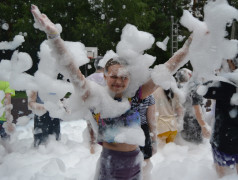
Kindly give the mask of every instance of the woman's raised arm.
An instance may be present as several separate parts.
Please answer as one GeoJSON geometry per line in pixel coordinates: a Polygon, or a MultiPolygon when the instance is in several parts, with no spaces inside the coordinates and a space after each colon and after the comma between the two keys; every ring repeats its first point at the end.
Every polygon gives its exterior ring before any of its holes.
{"type": "MultiPolygon", "coordinates": [[[[188,53],[189,47],[191,43],[192,39],[191,35],[184,44],[182,48],[177,51],[166,63],[158,66],[154,68],[153,73],[155,77],[160,79],[160,81],[169,81],[171,76],[181,67],[186,63],[187,63],[186,58],[185,58],[188,53]]],[[[148,96],[154,92],[159,86],[163,86],[161,84],[157,84],[153,78],[153,76],[149,81],[142,86],[142,99],[146,98],[148,96]]]]}
{"type": "Polygon", "coordinates": [[[171,74],[173,74],[181,67],[186,63],[188,62],[186,61],[184,61],[186,56],[188,53],[189,47],[192,41],[192,37],[190,36],[186,41],[181,49],[178,50],[165,64],[168,69],[169,70],[171,74]]]}
{"type": "Polygon", "coordinates": [[[31,11],[33,15],[35,22],[34,26],[47,34],[48,40],[49,38],[51,45],[52,43],[53,52],[61,66],[64,66],[68,73],[70,77],[70,80],[76,88],[78,88],[82,91],[82,95],[85,101],[85,97],[88,97],[89,90],[86,87],[86,80],[84,76],[76,65],[74,60],[70,53],[67,49],[65,45],[63,40],[60,37],[60,33],[55,24],[51,22],[51,21],[46,15],[41,13],[38,8],[37,6],[33,5],[31,7],[31,11]]]}

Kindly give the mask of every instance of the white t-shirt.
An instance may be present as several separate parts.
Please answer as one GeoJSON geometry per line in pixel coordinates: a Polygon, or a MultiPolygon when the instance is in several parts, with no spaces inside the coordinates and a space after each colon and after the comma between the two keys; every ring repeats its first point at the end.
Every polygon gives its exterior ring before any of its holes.
{"type": "Polygon", "coordinates": [[[101,73],[94,73],[87,77],[86,79],[93,81],[100,85],[105,86],[106,84],[104,77],[104,73],[100,72],[101,73]]]}

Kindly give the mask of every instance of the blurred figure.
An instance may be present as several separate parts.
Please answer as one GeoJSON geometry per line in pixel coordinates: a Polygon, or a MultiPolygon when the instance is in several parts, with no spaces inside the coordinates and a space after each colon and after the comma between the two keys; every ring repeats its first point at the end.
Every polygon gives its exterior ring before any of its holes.
{"type": "Polygon", "coordinates": [[[152,94],[154,94],[156,106],[157,124],[158,137],[161,142],[162,140],[162,144],[173,142],[174,142],[175,139],[178,131],[178,126],[177,128],[178,121],[182,119],[183,117],[183,108],[181,104],[180,103],[178,95],[173,92],[172,89],[164,90],[164,89],[160,87],[152,94]]]}
{"type": "MultiPolygon", "coordinates": [[[[44,103],[40,98],[38,94],[38,92],[32,91],[28,94],[28,108],[33,111],[34,115],[34,147],[38,147],[41,144],[43,144],[47,142],[49,135],[55,135],[56,140],[59,140],[60,138],[60,119],[56,118],[51,118],[48,111],[44,108],[44,103]]],[[[55,94],[51,93],[49,93],[53,95],[55,94]]]]}
{"type": "Polygon", "coordinates": [[[92,74],[87,77],[87,79],[95,82],[100,85],[105,86],[106,84],[104,77],[104,68],[100,66],[99,65],[100,60],[104,57],[98,56],[99,57],[95,58],[94,62],[94,66],[96,71],[92,74]]]}
{"type": "MultiPolygon", "coordinates": [[[[86,79],[91,80],[89,81],[93,81],[102,86],[106,86],[106,82],[104,76],[104,68],[100,66],[99,65],[100,60],[104,57],[98,56],[99,57],[95,58],[94,62],[95,72],[87,77],[86,79]]],[[[88,121],[87,119],[87,127],[88,133],[86,134],[89,134],[90,138],[90,150],[91,154],[93,154],[95,153],[96,137],[95,132],[93,130],[92,126],[89,119],[88,121]]]]}
{"type": "Polygon", "coordinates": [[[145,136],[145,146],[140,146],[140,149],[143,154],[144,158],[143,175],[143,179],[149,180],[151,178],[150,175],[153,166],[150,160],[150,159],[157,151],[157,140],[156,136],[157,132],[156,130],[155,111],[155,100],[153,95],[151,95],[140,101],[139,112],[141,120],[141,127],[144,132],[145,136]]]}
{"type": "Polygon", "coordinates": [[[237,92],[237,78],[238,72],[232,72],[237,68],[237,64],[232,61],[233,60],[228,60],[227,62],[229,66],[230,72],[223,74],[223,77],[226,77],[227,81],[212,81],[205,83],[208,87],[208,91],[206,93],[204,97],[213,99],[216,101],[215,112],[215,122],[212,131],[212,136],[210,141],[212,149],[214,162],[216,169],[217,173],[220,178],[230,173],[236,171],[238,174],[238,108],[237,104],[232,103],[232,98],[237,92]],[[231,79],[232,75],[236,75],[235,78],[231,79]]]}
{"type": "Polygon", "coordinates": [[[15,96],[15,90],[11,89],[10,86],[9,82],[5,81],[0,81],[0,91],[3,91],[4,95],[3,96],[2,102],[1,102],[4,109],[3,114],[1,114],[0,121],[0,135],[2,139],[6,139],[10,138],[10,136],[9,134],[14,131],[15,127],[13,123],[12,122],[13,118],[11,114],[12,105],[11,102],[11,96],[15,96]]]}
{"type": "Polygon", "coordinates": [[[184,117],[183,130],[181,131],[181,135],[184,140],[195,143],[200,143],[203,141],[203,137],[209,138],[210,134],[208,126],[204,120],[204,117],[202,109],[203,99],[203,97],[197,94],[196,89],[197,91],[197,85],[194,81],[190,80],[192,73],[189,69],[185,68],[181,68],[176,74],[179,89],[181,87],[185,94],[186,100],[183,104],[184,110],[184,117]]]}

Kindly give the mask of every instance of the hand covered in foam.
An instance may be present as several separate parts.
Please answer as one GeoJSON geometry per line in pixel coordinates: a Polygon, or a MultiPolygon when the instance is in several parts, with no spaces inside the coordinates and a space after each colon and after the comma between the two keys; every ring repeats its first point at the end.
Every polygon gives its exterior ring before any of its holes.
{"type": "Polygon", "coordinates": [[[156,66],[155,66],[151,73],[151,77],[153,81],[155,84],[160,86],[164,89],[166,90],[174,86],[175,86],[176,82],[174,78],[169,70],[166,66],[167,65],[161,64],[156,66]]]}
{"type": "Polygon", "coordinates": [[[37,6],[33,5],[31,7],[31,11],[33,15],[35,21],[34,26],[35,28],[40,29],[40,30],[45,32],[48,36],[48,37],[52,39],[53,38],[58,37],[61,32],[62,28],[59,24],[57,25],[56,25],[53,23],[51,21],[46,15],[41,13],[37,6]]]}

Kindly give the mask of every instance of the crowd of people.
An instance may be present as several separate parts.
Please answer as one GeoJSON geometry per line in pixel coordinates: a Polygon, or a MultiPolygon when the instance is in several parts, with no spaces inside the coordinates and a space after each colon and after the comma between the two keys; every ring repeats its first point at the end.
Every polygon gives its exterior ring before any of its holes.
{"type": "MultiPolygon", "coordinates": [[[[57,54],[59,63],[70,75],[69,79],[76,91],[80,92],[83,101],[90,103],[89,99],[92,91],[89,81],[93,81],[101,86],[106,87],[113,100],[120,102],[127,99],[131,107],[126,112],[116,117],[104,117],[101,112],[96,111],[96,107],[90,106],[89,110],[97,124],[98,128],[98,132],[94,132],[91,124],[91,120],[87,119],[87,128],[91,153],[95,153],[95,146],[99,143],[102,147],[102,151],[97,166],[97,171],[94,178],[99,180],[114,179],[133,179],[137,180],[142,179],[149,179],[152,166],[150,159],[158,150],[158,145],[163,145],[167,143],[177,143],[176,140],[179,134],[185,141],[196,144],[203,143],[203,138],[210,138],[212,152],[215,166],[219,177],[225,176],[229,169],[238,169],[238,106],[231,103],[231,99],[237,88],[236,82],[228,78],[229,82],[216,81],[206,82],[202,84],[196,81],[193,77],[192,71],[186,68],[179,69],[188,52],[192,39],[190,36],[182,48],[163,65],[172,76],[175,71],[175,76],[177,84],[177,89],[173,88],[166,89],[154,82],[153,78],[148,79],[148,81],[140,86],[132,97],[125,97],[125,92],[131,82],[131,75],[127,68],[127,61],[120,57],[111,57],[106,63],[104,68],[98,65],[102,57],[95,60],[95,73],[85,78],[75,63],[70,53],[65,46],[64,41],[60,38],[60,33],[54,24],[33,5],[31,10],[35,20],[41,25],[40,29],[46,33],[54,52],[57,54]],[[215,100],[215,110],[214,125],[211,130],[210,125],[206,122],[205,117],[206,113],[205,102],[211,99],[215,100]],[[138,130],[138,137],[143,140],[133,142],[129,140],[134,137],[129,133],[125,133],[127,140],[122,141],[119,137],[121,133],[138,130]],[[198,94],[197,89],[202,85],[208,86],[208,90],[204,95],[198,94]],[[183,92],[183,96],[179,93],[183,92]]],[[[29,109],[35,113],[34,120],[34,147],[47,143],[48,135],[55,135],[55,140],[60,140],[60,119],[51,117],[39,96],[38,92],[32,91],[28,93],[28,103],[29,109]]],[[[9,83],[1,81],[0,88],[5,94],[5,98],[2,102],[5,106],[5,112],[0,119],[0,134],[2,139],[8,139],[14,128],[12,124],[12,118],[10,115],[10,97],[15,94],[14,90],[9,88],[9,83]]],[[[237,59],[227,61],[230,68],[228,72],[236,71],[237,65],[237,59]]],[[[50,96],[54,96],[54,92],[49,92],[50,96]]]]}

